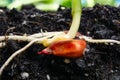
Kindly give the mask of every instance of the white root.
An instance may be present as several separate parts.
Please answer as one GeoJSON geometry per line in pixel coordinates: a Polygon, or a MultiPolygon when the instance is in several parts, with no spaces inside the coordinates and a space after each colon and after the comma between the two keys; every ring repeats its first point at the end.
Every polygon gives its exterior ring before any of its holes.
{"type": "Polygon", "coordinates": [[[0,36],[0,41],[3,41],[7,39],[8,40],[9,39],[21,41],[28,41],[29,42],[35,39],[49,36],[50,35],[51,36],[60,35],[58,34],[63,34],[65,32],[48,32],[46,33],[37,33],[32,35],[26,36],[13,35],[11,36],[0,36]]]}
{"type": "Polygon", "coordinates": [[[40,32],[42,33],[38,33],[28,36],[31,37],[38,38],[47,36],[55,34],[60,34],[65,32],[40,32]]]}
{"type": "Polygon", "coordinates": [[[80,39],[83,39],[88,42],[93,43],[115,43],[119,45],[120,45],[120,41],[109,39],[92,39],[91,37],[83,36],[79,36],[80,39]]]}
{"type": "Polygon", "coordinates": [[[28,41],[29,42],[36,39],[36,38],[26,36],[22,36],[14,35],[12,36],[0,36],[0,48],[4,47],[5,46],[6,46],[5,40],[9,40],[9,39],[13,40],[22,41],[28,41]]]}
{"type": "Polygon", "coordinates": [[[9,40],[9,39],[21,41],[28,41],[28,42],[33,40],[37,38],[35,38],[26,36],[20,36],[14,35],[12,36],[0,36],[0,41],[9,40]]]}

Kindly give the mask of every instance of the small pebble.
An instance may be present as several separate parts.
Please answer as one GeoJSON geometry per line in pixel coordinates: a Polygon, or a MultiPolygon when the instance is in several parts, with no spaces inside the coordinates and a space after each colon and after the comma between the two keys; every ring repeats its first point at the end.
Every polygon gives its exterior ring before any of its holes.
{"type": "Polygon", "coordinates": [[[83,68],[87,67],[86,66],[85,61],[81,59],[77,59],[76,62],[77,66],[83,68]]]}
{"type": "Polygon", "coordinates": [[[4,12],[1,8],[0,11],[0,12],[4,12]]]}
{"type": "Polygon", "coordinates": [[[25,79],[29,77],[29,73],[25,72],[22,72],[21,75],[22,79],[25,79]]]}
{"type": "Polygon", "coordinates": [[[53,60],[51,62],[53,65],[55,61],[53,60]]]}
{"type": "Polygon", "coordinates": [[[47,73],[46,78],[47,76],[47,80],[50,80],[50,77],[47,73]]]}
{"type": "Polygon", "coordinates": [[[90,75],[86,73],[83,75],[88,76],[90,75]]]}
{"type": "Polygon", "coordinates": [[[69,59],[64,59],[64,61],[67,65],[68,64],[71,62],[69,59]]]}
{"type": "Polygon", "coordinates": [[[115,71],[111,70],[109,71],[112,73],[115,71]]]}

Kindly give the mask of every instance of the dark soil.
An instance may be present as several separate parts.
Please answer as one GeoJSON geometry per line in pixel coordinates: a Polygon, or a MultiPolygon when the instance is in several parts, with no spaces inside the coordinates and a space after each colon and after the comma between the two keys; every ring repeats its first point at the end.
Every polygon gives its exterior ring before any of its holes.
{"type": "MultiPolygon", "coordinates": [[[[114,44],[113,45],[109,44],[98,44],[88,43],[87,47],[87,51],[86,51],[84,56],[80,58],[76,59],[69,59],[71,63],[65,63],[65,58],[53,56],[54,55],[38,55],[37,52],[45,48],[41,45],[35,44],[25,51],[22,54],[17,56],[5,69],[1,78],[1,80],[120,80],[120,45],[114,44]],[[29,76],[24,76],[22,75],[26,74],[29,76]]],[[[6,35],[15,34],[20,35],[38,33],[41,29],[44,31],[57,31],[68,30],[71,24],[71,11],[70,9],[66,9],[62,10],[60,7],[57,12],[47,12],[36,9],[34,6],[23,6],[23,7],[20,12],[15,9],[9,10],[6,8],[1,8],[0,11],[0,35],[3,35],[8,34],[6,35]],[[8,31],[7,30],[12,27],[15,27],[15,29],[8,31]]],[[[83,8],[82,17],[81,23],[79,31],[82,35],[90,36],[97,39],[112,39],[119,40],[120,42],[120,7],[112,7],[107,5],[103,6],[97,4],[92,8],[83,8]]],[[[0,49],[0,67],[5,62],[10,55],[27,44],[29,42],[21,42],[10,40],[7,41],[7,46],[3,48],[0,49]]]]}

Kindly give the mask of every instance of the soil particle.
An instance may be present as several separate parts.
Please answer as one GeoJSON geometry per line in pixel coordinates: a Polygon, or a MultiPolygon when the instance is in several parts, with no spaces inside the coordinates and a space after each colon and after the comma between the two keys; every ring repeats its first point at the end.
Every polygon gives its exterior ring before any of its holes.
{"type": "MultiPolygon", "coordinates": [[[[88,43],[87,46],[87,51],[86,51],[84,56],[78,59],[69,59],[69,63],[66,63],[65,60],[67,58],[58,57],[51,55],[38,55],[37,52],[45,48],[41,45],[35,44],[25,51],[20,55],[17,56],[5,69],[1,78],[1,80],[119,80],[120,78],[120,45],[114,44],[96,44],[88,43]]],[[[28,5],[30,6],[23,6],[23,8],[19,11],[15,9],[9,10],[6,8],[0,8],[0,35],[5,35],[6,33],[7,32],[7,35],[13,34],[22,35],[26,33],[27,34],[31,34],[40,32],[41,28],[44,31],[59,31],[68,30],[70,26],[72,21],[71,14],[71,10],[69,9],[64,9],[59,8],[57,12],[47,12],[36,9],[33,5],[28,5]],[[11,30],[8,33],[7,30],[12,27],[15,27],[15,29],[11,30]]],[[[92,8],[83,8],[82,16],[81,21],[79,32],[84,35],[89,36],[93,38],[100,39],[111,39],[120,40],[120,7],[114,7],[107,5],[102,6],[102,5],[97,4],[92,8]]],[[[4,47],[0,49],[0,67],[5,62],[10,55],[27,44],[29,42],[21,42],[10,40],[7,41],[7,46],[4,47]]]]}

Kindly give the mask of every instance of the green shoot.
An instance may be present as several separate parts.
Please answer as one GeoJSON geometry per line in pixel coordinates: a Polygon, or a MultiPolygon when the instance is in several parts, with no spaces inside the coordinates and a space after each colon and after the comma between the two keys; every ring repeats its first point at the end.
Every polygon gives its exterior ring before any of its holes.
{"type": "Polygon", "coordinates": [[[78,30],[80,23],[82,11],[81,8],[81,0],[72,0],[72,15],[73,17],[71,26],[69,31],[67,35],[70,37],[68,38],[74,38],[78,30]]]}

